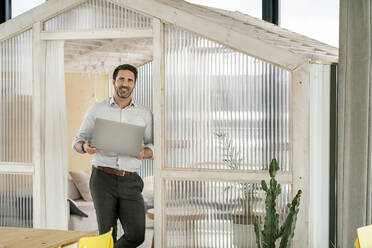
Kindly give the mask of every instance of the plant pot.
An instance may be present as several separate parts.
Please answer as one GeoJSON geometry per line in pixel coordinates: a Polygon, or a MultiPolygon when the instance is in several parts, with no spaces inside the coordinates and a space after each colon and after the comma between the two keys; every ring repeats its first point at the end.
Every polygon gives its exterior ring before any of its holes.
{"type": "Polygon", "coordinates": [[[256,247],[255,244],[255,240],[254,227],[253,220],[252,216],[248,215],[239,214],[235,214],[234,216],[233,214],[233,243],[234,247],[239,248],[252,248],[256,247]]]}
{"type": "Polygon", "coordinates": [[[239,248],[252,248],[256,247],[255,242],[254,229],[254,225],[252,224],[237,224],[233,223],[233,243],[234,247],[239,248]]]}

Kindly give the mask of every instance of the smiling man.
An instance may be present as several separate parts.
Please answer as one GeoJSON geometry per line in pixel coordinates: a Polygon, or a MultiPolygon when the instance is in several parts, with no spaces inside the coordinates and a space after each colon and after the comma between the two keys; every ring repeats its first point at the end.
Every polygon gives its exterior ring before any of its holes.
{"type": "Polygon", "coordinates": [[[73,141],[73,149],[79,153],[95,154],[92,160],[92,172],[90,180],[90,189],[96,212],[98,225],[100,234],[108,232],[112,226],[114,228],[113,236],[115,243],[115,248],[124,247],[137,247],[144,241],[145,229],[145,208],[142,196],[143,182],[141,178],[138,174],[143,158],[152,158],[153,147],[152,112],[148,109],[132,100],[132,93],[136,86],[137,74],[137,70],[134,66],[127,64],[118,66],[114,71],[112,83],[115,90],[114,96],[107,99],[102,102],[93,104],[87,111],[85,115],[79,131],[73,141]],[[125,156],[110,152],[104,152],[94,147],[92,147],[90,141],[96,118],[106,119],[114,121],[123,122],[136,125],[140,125],[145,127],[144,144],[138,157],[125,156]],[[116,241],[116,223],[119,218],[125,234],[116,241]]]}

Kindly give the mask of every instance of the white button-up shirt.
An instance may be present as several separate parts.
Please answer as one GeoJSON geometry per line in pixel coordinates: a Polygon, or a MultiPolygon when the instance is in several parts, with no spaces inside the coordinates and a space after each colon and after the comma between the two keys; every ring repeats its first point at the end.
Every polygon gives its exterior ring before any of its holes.
{"type": "MultiPolygon", "coordinates": [[[[72,143],[72,147],[76,152],[75,145],[77,142],[91,140],[91,136],[94,128],[96,118],[106,119],[108,120],[143,126],[145,126],[144,141],[143,139],[144,146],[152,150],[153,152],[153,120],[151,111],[146,107],[137,103],[136,104],[132,98],[131,104],[122,109],[117,105],[112,97],[111,97],[101,102],[93,104],[86,112],[80,128],[72,143]]],[[[97,152],[94,156],[91,162],[93,166],[103,166],[121,170],[124,170],[134,172],[139,172],[142,161],[132,156],[120,155],[110,152],[97,152]]]]}

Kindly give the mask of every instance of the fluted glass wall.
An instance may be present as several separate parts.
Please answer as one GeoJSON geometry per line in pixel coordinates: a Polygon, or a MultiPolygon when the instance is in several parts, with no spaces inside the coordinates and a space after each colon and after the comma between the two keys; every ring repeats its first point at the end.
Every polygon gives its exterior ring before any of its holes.
{"type": "Polygon", "coordinates": [[[25,227],[33,227],[33,199],[32,201],[33,186],[32,175],[0,174],[0,226],[25,227]]]}
{"type": "MultiPolygon", "coordinates": [[[[138,77],[135,90],[133,92],[133,97],[137,103],[139,103],[147,107],[152,111],[153,109],[153,90],[152,67],[152,61],[138,68],[138,77]]],[[[153,159],[144,159],[141,166],[140,175],[142,178],[146,179],[152,183],[153,180],[147,178],[153,176],[153,159]]]]}
{"type": "Polygon", "coordinates": [[[32,29],[0,43],[0,87],[1,91],[0,106],[0,137],[1,141],[0,154],[0,226],[32,227],[33,220],[32,213],[33,208],[32,201],[32,175],[13,174],[9,174],[1,172],[2,166],[13,166],[21,164],[32,166],[32,29]]]}
{"type": "MultiPolygon", "coordinates": [[[[148,108],[152,111],[153,109],[153,87],[152,66],[152,62],[150,62],[137,68],[138,72],[137,80],[135,89],[132,94],[132,96],[136,103],[142,104],[148,108]]],[[[153,159],[143,159],[139,174],[144,181],[143,196],[147,203],[146,208],[153,208],[153,199],[154,185],[154,181],[153,174],[154,176],[153,159]]],[[[118,236],[125,234],[119,220],[118,222],[118,236]]]]}
{"type": "Polygon", "coordinates": [[[94,29],[123,28],[147,28],[151,27],[151,20],[150,18],[131,10],[123,8],[104,0],[90,0],[85,3],[78,6],[49,20],[44,23],[44,30],[49,31],[75,30],[94,29]]]}
{"type": "Polygon", "coordinates": [[[30,30],[0,43],[0,74],[1,78],[0,83],[1,94],[0,103],[0,136],[1,140],[0,155],[0,162],[9,162],[32,163],[32,31],[30,30]]]}
{"type": "Polygon", "coordinates": [[[166,167],[175,168],[222,169],[245,170],[267,170],[272,157],[277,158],[281,171],[290,171],[290,76],[289,72],[260,60],[241,53],[170,25],[165,26],[165,77],[166,107],[166,167]]]}
{"type": "MultiPolygon", "coordinates": [[[[166,247],[219,247],[223,248],[242,247],[246,248],[255,247],[255,237],[253,225],[253,218],[257,217],[261,223],[263,223],[265,207],[265,193],[258,184],[241,183],[237,182],[197,181],[193,181],[165,180],[165,197],[166,201],[165,218],[166,247]]],[[[276,207],[280,215],[280,224],[282,224],[288,213],[287,205],[291,190],[291,185],[282,185],[282,192],[277,201],[276,207]]]]}

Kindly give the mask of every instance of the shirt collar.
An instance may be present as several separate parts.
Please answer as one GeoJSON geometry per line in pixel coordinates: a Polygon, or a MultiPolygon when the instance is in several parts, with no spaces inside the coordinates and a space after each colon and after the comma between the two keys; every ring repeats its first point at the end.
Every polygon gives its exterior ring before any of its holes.
{"type": "MultiPolygon", "coordinates": [[[[114,101],[114,97],[110,97],[109,104],[110,102],[110,106],[112,106],[116,105],[116,102],[114,101]]],[[[129,106],[135,107],[136,105],[135,101],[132,97],[131,102],[129,106]]]]}

